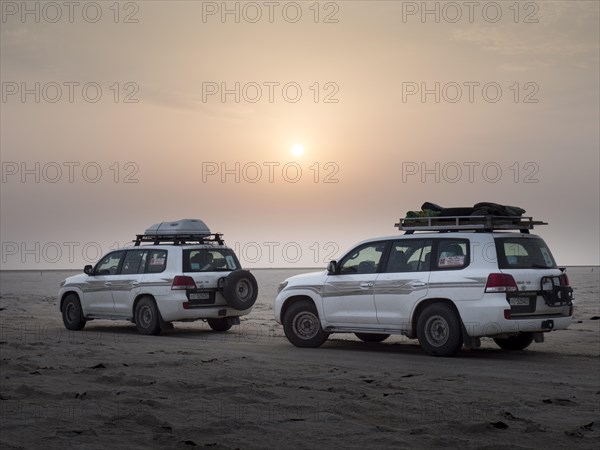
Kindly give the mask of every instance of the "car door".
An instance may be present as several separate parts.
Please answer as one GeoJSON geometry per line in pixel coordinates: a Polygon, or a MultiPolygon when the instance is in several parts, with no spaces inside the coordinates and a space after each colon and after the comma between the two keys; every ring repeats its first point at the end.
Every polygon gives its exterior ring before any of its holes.
{"type": "Polygon", "coordinates": [[[323,287],[323,308],[326,321],[332,324],[340,325],[349,324],[377,324],[377,317],[373,293],[374,286],[379,273],[380,267],[388,242],[384,240],[361,245],[349,252],[337,265],[336,273],[328,276],[323,287]]]}
{"type": "Polygon", "coordinates": [[[432,239],[411,239],[400,239],[393,242],[387,256],[382,272],[376,280],[374,288],[374,301],[376,306],[378,323],[388,325],[393,325],[403,329],[410,329],[410,314],[415,304],[427,295],[430,272],[430,264],[432,245],[432,239]]]}
{"type": "Polygon", "coordinates": [[[83,298],[82,297],[83,306],[87,314],[106,315],[114,314],[114,303],[112,294],[113,284],[119,270],[122,258],[125,252],[121,250],[112,252],[104,256],[97,264],[87,281],[83,298]]]}
{"type": "Polygon", "coordinates": [[[112,293],[114,305],[114,310],[116,315],[131,316],[133,302],[140,290],[141,279],[143,275],[148,251],[143,249],[135,249],[133,250],[127,250],[124,256],[119,274],[113,277],[112,284],[112,293]]]}

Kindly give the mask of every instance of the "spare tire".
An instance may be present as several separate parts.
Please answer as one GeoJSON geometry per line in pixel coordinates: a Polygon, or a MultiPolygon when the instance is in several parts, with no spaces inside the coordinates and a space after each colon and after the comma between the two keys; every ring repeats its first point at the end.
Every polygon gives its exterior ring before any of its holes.
{"type": "Polygon", "coordinates": [[[223,294],[229,306],[237,310],[245,310],[251,308],[254,304],[258,295],[258,287],[256,279],[249,271],[243,270],[235,270],[228,275],[224,280],[223,290],[223,294]]]}

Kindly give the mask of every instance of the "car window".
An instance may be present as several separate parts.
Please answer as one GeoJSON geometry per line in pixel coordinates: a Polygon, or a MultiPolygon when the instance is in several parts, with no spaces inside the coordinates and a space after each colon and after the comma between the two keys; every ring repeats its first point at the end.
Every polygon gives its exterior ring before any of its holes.
{"type": "Polygon", "coordinates": [[[184,272],[226,271],[239,270],[241,266],[234,252],[228,248],[215,248],[213,249],[191,249],[183,251],[183,264],[184,272]]]}
{"type": "Polygon", "coordinates": [[[108,275],[113,275],[117,274],[119,266],[121,259],[125,252],[123,251],[117,251],[109,254],[102,258],[96,266],[94,273],[94,275],[101,275],[99,276],[108,275]]]}
{"type": "Polygon", "coordinates": [[[358,248],[349,253],[340,263],[338,273],[343,274],[353,274],[376,273],[380,263],[382,255],[386,247],[386,242],[379,242],[377,243],[372,243],[358,248]]]}
{"type": "Polygon", "coordinates": [[[407,239],[399,241],[395,241],[392,245],[386,266],[385,272],[392,273],[425,271],[429,270],[429,264],[432,244],[431,240],[411,239],[407,239]]]}
{"type": "Polygon", "coordinates": [[[148,252],[145,250],[129,250],[125,255],[120,274],[140,274],[144,272],[145,265],[146,259],[148,252]]]}
{"type": "Polygon", "coordinates": [[[557,268],[556,263],[549,249],[543,239],[539,238],[505,237],[507,238],[497,238],[495,239],[499,268],[503,269],[546,268],[557,268]]]}
{"type": "Polygon", "coordinates": [[[441,270],[453,270],[462,269],[469,265],[470,256],[469,253],[470,248],[468,239],[441,239],[437,241],[436,254],[434,260],[434,269],[441,270]]]}
{"type": "Polygon", "coordinates": [[[145,273],[159,273],[164,271],[166,267],[167,261],[167,250],[147,250],[146,263],[145,273]]]}

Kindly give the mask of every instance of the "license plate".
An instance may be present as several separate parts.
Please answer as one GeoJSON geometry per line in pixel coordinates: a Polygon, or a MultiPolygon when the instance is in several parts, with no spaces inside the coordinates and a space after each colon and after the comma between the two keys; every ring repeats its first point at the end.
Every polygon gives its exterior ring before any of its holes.
{"type": "Polygon", "coordinates": [[[210,297],[210,293],[206,292],[202,292],[200,293],[190,293],[189,295],[189,299],[192,300],[208,300],[210,297]]]}
{"type": "Polygon", "coordinates": [[[527,297],[513,297],[515,298],[510,298],[510,305],[513,306],[528,306],[530,303],[530,299],[527,297]]]}

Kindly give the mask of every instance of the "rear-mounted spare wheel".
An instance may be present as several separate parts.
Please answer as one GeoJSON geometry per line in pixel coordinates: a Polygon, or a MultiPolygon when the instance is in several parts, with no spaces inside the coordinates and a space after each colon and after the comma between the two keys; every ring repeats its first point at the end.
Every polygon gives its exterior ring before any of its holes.
{"type": "Polygon", "coordinates": [[[245,310],[251,308],[254,304],[257,298],[258,292],[258,288],[256,279],[249,271],[243,270],[235,270],[228,275],[224,280],[223,290],[223,294],[229,306],[237,310],[245,310]]]}

